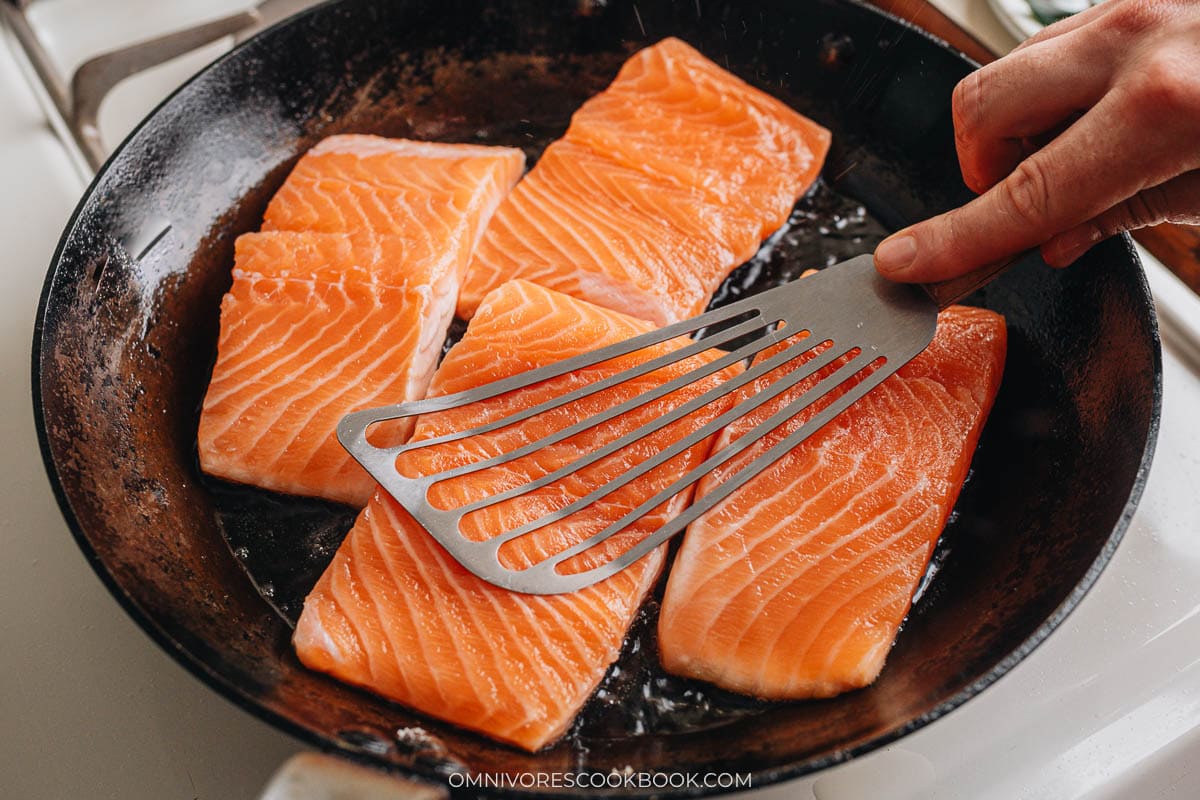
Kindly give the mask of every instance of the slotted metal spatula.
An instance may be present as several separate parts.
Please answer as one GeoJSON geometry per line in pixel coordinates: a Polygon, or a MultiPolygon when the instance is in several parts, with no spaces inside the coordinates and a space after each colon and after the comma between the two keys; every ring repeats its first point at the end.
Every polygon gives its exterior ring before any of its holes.
{"type": "Polygon", "coordinates": [[[1018,259],[1008,259],[944,283],[918,286],[894,283],[877,275],[870,255],[863,255],[701,315],[600,349],[459,393],[356,412],[342,418],[337,435],[345,448],[456,560],[479,577],[501,587],[534,595],[577,591],[622,570],[672,536],[796,446],[919,353],[932,341],[938,311],[970,294],[1018,259]],[[459,524],[467,514],[516,498],[564,478],[785,365],[804,352],[808,358],[803,363],[641,463],[558,510],[481,542],[463,536],[459,524]],[[732,422],[807,380],[810,385],[760,425],[742,435],[604,529],[526,569],[509,569],[498,558],[502,544],[564,519],[653,470],[732,422]],[[461,507],[446,510],[430,504],[429,491],[433,484],[511,462],[609,421],[626,412],[721,371],[787,339],[794,342],[657,418],[534,480],[461,507]],[[419,477],[405,477],[396,469],[402,453],[488,434],[706,351],[719,351],[720,355],[655,388],[510,451],[457,468],[419,477]],[[466,406],[700,331],[701,336],[679,348],[484,425],[400,446],[376,447],[368,441],[367,429],[375,423],[466,406]],[[557,567],[623,530],[827,395],[834,398],[797,428],[744,465],[677,516],[610,561],[584,571],[565,574],[557,567]],[[858,381],[836,397],[830,393],[853,379],[858,381]]]}

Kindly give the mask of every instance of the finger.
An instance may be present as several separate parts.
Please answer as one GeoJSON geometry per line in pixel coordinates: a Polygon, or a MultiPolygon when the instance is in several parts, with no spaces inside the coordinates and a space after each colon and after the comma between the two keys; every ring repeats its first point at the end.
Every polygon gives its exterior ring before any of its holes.
{"type": "Polygon", "coordinates": [[[1074,31],[1103,16],[1120,3],[1113,1],[1104,2],[1045,27],[1032,36],[1017,45],[1010,53],[1015,53],[1057,37],[1074,31]]]}
{"type": "Polygon", "coordinates": [[[1114,60],[1106,50],[1072,35],[1001,59],[969,75],[956,86],[951,100],[958,156],[964,180],[972,190],[980,194],[1007,176],[1028,153],[1022,141],[1060,128],[1079,112],[1096,104],[1108,88],[1114,60]]]}
{"type": "Polygon", "coordinates": [[[1021,137],[1015,141],[1014,154],[1008,158],[1002,163],[998,161],[994,164],[995,178],[986,185],[978,189],[978,193],[982,193],[1010,174],[1020,163],[1035,152],[1041,149],[1060,135],[1083,116],[1081,112],[1072,112],[1061,121],[1043,133],[1021,137]]]}
{"type": "Polygon", "coordinates": [[[1051,266],[1064,267],[1074,262],[1096,243],[1115,234],[1167,222],[1200,224],[1200,170],[1187,173],[1157,186],[1144,190],[1088,221],[1056,236],[1042,246],[1041,250],[1044,261],[1051,266]]]}
{"type": "Polygon", "coordinates": [[[1145,126],[1130,110],[1124,92],[1112,92],[1067,131],[1022,162],[1009,176],[979,197],[960,208],[905,229],[885,240],[874,252],[879,272],[898,280],[929,281],[949,278],[1039,244],[1096,216],[1150,185],[1160,184],[1179,174],[1181,165],[1173,148],[1157,146],[1151,139],[1157,129],[1145,126]]]}

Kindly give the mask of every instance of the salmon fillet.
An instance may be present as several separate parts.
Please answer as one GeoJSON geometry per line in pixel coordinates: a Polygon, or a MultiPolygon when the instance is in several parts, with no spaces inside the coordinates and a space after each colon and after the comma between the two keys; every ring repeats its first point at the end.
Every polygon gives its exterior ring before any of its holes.
{"type": "Polygon", "coordinates": [[[721,69],[678,39],[667,39],[630,57],[612,84],[577,110],[563,139],[553,144],[497,211],[473,257],[459,298],[458,315],[469,319],[485,293],[511,278],[523,278],[661,325],[699,314],[727,274],[754,254],[762,240],[785,222],[794,204],[817,177],[830,143],[830,132],[721,69]]]}
{"type": "MultiPolygon", "coordinates": [[[[871,683],[879,673],[966,476],[978,438],[999,387],[1006,350],[1006,329],[1002,316],[979,308],[953,307],[940,314],[936,335],[927,349],[799,446],[689,526],[669,578],[657,628],[661,658],[667,671],[708,681],[731,690],[768,699],[827,697],[871,683]]],[[[805,414],[736,457],[700,483],[698,498],[810,416],[805,414]]],[[[722,430],[716,448],[726,446],[795,396],[794,390],[722,430]]],[[[743,397],[758,391],[775,376],[770,373],[741,393],[743,397]]]]}
{"type": "MultiPolygon", "coordinates": [[[[519,594],[487,583],[456,563],[402,507],[381,490],[371,501],[307,599],[293,639],[302,663],[444,720],[534,752],[561,736],[617,656],[638,608],[663,567],[665,547],[654,550],[628,568],[579,592],[547,596],[519,594]]],[[[649,324],[523,281],[513,281],[488,294],[460,343],[450,350],[435,376],[430,396],[456,392],[647,332],[649,324]]],[[[501,466],[439,482],[433,504],[450,508],[534,479],[664,413],[716,383],[713,376],[533,455],[501,466]]],[[[474,462],[583,419],[696,366],[694,361],[662,369],[573,403],[560,412],[542,414],[492,433],[401,454],[396,466],[402,474],[423,475],[474,462]]],[[[596,462],[575,478],[558,481],[532,494],[464,518],[463,534],[478,541],[542,516],[633,467],[728,408],[719,401],[628,450],[596,462]]],[[[608,497],[561,521],[510,542],[501,550],[501,561],[511,568],[539,562],[612,522],[703,460],[712,442],[708,438],[608,497]]],[[[498,418],[650,358],[678,344],[666,344],[467,407],[420,417],[412,441],[424,440],[498,418]]],[[[685,491],[603,544],[563,565],[567,573],[607,561],[680,512],[691,499],[685,491]]]]}
{"type": "MultiPolygon", "coordinates": [[[[201,468],[218,477],[286,493],[317,496],[362,507],[374,492],[374,482],[335,440],[339,418],[358,409],[424,397],[453,312],[463,271],[480,229],[520,174],[524,155],[517,149],[391,140],[373,136],[345,135],[326,139],[302,158],[268,208],[263,232],[243,235],[236,242],[232,287],[222,302],[217,360],[201,412],[198,439],[201,468]]],[[[401,444],[413,429],[411,420],[387,424],[376,435],[401,444]]]]}
{"type": "MultiPolygon", "coordinates": [[[[334,435],[339,418],[352,411],[425,395],[452,313],[457,283],[449,258],[408,263],[397,277],[396,265],[405,252],[399,237],[346,236],[317,233],[273,233],[244,234],[237,241],[232,287],[222,301],[218,355],[202,408],[198,433],[200,464],[206,474],[290,494],[317,496],[362,507],[374,492],[374,482],[342,447],[334,435]]],[[[411,431],[411,421],[394,425],[389,436],[402,443],[411,431]]]]}
{"type": "Polygon", "coordinates": [[[367,231],[404,237],[408,247],[429,252],[454,251],[460,278],[474,246],[498,204],[517,181],[524,168],[524,152],[514,148],[424,142],[355,134],[328,137],[303,156],[267,207],[262,230],[342,232],[367,231]]]}

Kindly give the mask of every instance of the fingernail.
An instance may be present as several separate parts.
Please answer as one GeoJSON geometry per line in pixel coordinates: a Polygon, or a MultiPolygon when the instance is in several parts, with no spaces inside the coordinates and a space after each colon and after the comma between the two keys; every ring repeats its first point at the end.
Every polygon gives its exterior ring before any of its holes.
{"type": "Polygon", "coordinates": [[[884,240],[876,249],[874,255],[875,265],[878,271],[884,274],[889,274],[904,270],[912,264],[917,254],[917,244],[914,236],[906,235],[896,235],[884,240]]]}
{"type": "Polygon", "coordinates": [[[1080,257],[1101,239],[1101,231],[1094,225],[1086,224],[1059,235],[1051,242],[1052,258],[1052,266],[1068,266],[1080,257]]]}

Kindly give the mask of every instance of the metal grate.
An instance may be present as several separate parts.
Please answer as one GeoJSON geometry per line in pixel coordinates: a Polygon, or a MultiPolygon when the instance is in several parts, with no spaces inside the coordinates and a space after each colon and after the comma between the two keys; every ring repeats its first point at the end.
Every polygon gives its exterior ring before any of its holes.
{"type": "Polygon", "coordinates": [[[229,36],[237,43],[311,4],[313,0],[265,0],[253,8],[95,55],[82,63],[69,76],[60,71],[52,59],[45,43],[31,24],[28,12],[39,0],[0,0],[0,14],[24,52],[34,77],[43,87],[54,117],[51,124],[71,148],[83,172],[94,173],[108,156],[109,149],[102,139],[98,123],[98,114],[103,101],[118,83],[141,72],[229,36]]]}

